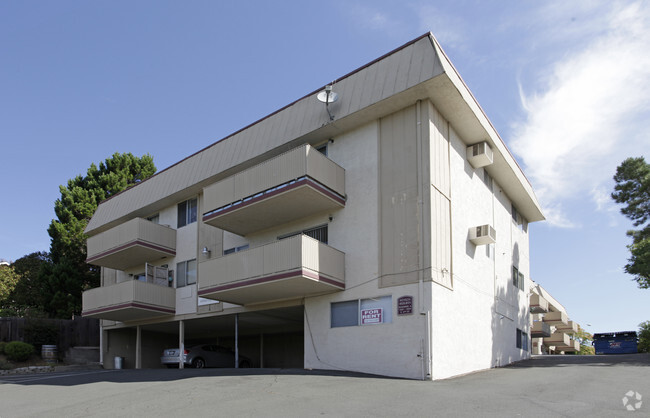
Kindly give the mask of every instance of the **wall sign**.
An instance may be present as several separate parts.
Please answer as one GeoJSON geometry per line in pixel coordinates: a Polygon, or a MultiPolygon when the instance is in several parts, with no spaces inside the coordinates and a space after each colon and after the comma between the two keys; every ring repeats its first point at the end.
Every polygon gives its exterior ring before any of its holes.
{"type": "Polygon", "coordinates": [[[372,324],[378,324],[383,322],[382,316],[383,312],[383,308],[376,308],[372,309],[361,309],[361,325],[372,324]]]}
{"type": "Polygon", "coordinates": [[[404,296],[397,299],[397,314],[400,315],[408,315],[413,314],[413,296],[404,296]]]}

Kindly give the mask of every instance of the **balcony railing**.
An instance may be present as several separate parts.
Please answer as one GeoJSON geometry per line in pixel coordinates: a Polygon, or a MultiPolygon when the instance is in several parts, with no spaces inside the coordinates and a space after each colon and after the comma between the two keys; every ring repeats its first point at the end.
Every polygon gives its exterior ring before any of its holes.
{"type": "Polygon", "coordinates": [[[334,210],[345,206],[345,170],[309,145],[304,145],[236,174],[221,181],[204,188],[204,206],[206,211],[203,215],[204,222],[239,235],[243,235],[316,214],[334,210]]]}
{"type": "Polygon", "coordinates": [[[578,332],[578,324],[573,321],[568,321],[567,324],[561,323],[556,325],[556,329],[559,331],[570,334],[574,334],[578,332]]]}
{"type": "Polygon", "coordinates": [[[549,304],[547,300],[539,294],[534,293],[530,295],[530,313],[547,313],[549,310],[549,304]]]}
{"type": "Polygon", "coordinates": [[[96,265],[121,270],[155,261],[168,256],[174,256],[176,252],[176,230],[166,226],[157,224],[141,218],[136,218],[87,239],[87,262],[96,265]]]}
{"type": "Polygon", "coordinates": [[[305,235],[299,235],[269,244],[200,263],[199,267],[198,294],[203,297],[243,305],[290,299],[339,291],[345,289],[344,269],[345,254],[305,235]]]}
{"type": "Polygon", "coordinates": [[[568,325],[568,318],[565,312],[559,311],[555,312],[549,312],[545,314],[542,320],[546,323],[550,325],[568,325]]]}
{"type": "Polygon", "coordinates": [[[543,341],[544,345],[549,346],[561,347],[570,346],[572,343],[569,335],[561,332],[556,331],[549,337],[544,338],[543,341]]]}
{"type": "Polygon", "coordinates": [[[122,322],[145,319],[175,314],[175,306],[176,296],[174,288],[133,280],[128,281],[108,286],[91,289],[83,292],[82,299],[82,316],[119,321],[122,322]]]}
{"type": "Polygon", "coordinates": [[[534,321],[531,330],[531,337],[535,338],[546,337],[550,337],[551,335],[551,330],[550,325],[541,321],[534,321]]]}

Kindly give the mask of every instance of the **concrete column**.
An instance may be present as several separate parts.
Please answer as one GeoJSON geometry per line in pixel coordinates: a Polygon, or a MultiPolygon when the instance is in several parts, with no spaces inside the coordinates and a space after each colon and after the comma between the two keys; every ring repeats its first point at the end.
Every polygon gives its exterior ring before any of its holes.
{"type": "Polygon", "coordinates": [[[262,332],[260,335],[260,368],[264,368],[264,335],[262,332]]]}
{"type": "Polygon", "coordinates": [[[99,320],[99,344],[100,348],[99,353],[100,358],[99,359],[100,364],[103,366],[104,362],[104,331],[103,326],[102,324],[103,320],[99,320]]]}
{"type": "Polygon", "coordinates": [[[137,326],[136,327],[136,349],[135,368],[137,369],[141,369],[142,355],[141,342],[142,344],[141,337],[141,326],[139,325],[137,326]]]}
{"type": "Polygon", "coordinates": [[[235,368],[239,368],[239,360],[238,341],[238,321],[239,315],[235,313],[235,368]]]}
{"type": "Polygon", "coordinates": [[[184,346],[184,333],[185,329],[183,320],[180,320],[179,323],[179,369],[183,369],[184,368],[183,355],[185,349],[184,346]]]}

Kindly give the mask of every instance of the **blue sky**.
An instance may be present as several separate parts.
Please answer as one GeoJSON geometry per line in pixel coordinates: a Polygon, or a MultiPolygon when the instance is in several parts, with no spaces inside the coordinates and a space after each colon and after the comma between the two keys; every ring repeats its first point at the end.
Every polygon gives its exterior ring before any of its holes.
{"type": "Polygon", "coordinates": [[[649,156],[650,138],[647,132],[650,106],[650,3],[641,1],[498,1],[275,1],[222,2],[216,1],[0,1],[0,184],[2,188],[0,258],[15,260],[34,251],[49,250],[48,228],[60,185],[116,152],[150,153],[160,170],[426,32],[432,31],[523,168],[534,187],[549,220],[531,225],[531,276],[567,307],[570,317],[592,332],[636,329],[639,323],[650,319],[650,290],[640,290],[622,269],[628,257],[626,230],[632,227],[609,197],[616,167],[626,156],[649,156]]]}

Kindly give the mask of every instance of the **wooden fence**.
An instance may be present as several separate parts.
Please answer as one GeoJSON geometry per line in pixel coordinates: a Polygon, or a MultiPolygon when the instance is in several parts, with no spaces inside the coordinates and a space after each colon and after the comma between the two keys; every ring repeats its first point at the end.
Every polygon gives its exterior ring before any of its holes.
{"type": "Polygon", "coordinates": [[[10,318],[0,317],[0,341],[6,342],[15,341],[25,341],[26,330],[44,325],[55,330],[58,337],[57,345],[59,352],[65,352],[69,347],[92,346],[99,346],[99,320],[91,318],[76,318],[72,320],[54,319],[10,318]]]}

